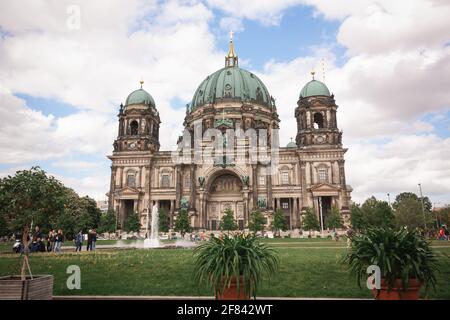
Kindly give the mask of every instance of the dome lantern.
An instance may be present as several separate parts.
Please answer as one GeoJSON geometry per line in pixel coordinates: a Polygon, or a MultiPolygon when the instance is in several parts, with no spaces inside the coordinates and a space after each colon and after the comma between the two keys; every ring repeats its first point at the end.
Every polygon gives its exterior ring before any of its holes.
{"type": "Polygon", "coordinates": [[[228,54],[225,57],[225,67],[237,67],[238,65],[238,57],[234,50],[233,35],[233,31],[230,31],[230,35],[229,48],[228,54]]]}

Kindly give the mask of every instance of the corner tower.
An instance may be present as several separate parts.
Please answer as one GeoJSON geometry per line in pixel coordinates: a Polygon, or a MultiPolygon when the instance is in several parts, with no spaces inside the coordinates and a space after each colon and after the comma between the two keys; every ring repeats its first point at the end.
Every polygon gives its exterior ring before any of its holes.
{"type": "Polygon", "coordinates": [[[295,111],[295,115],[297,122],[297,128],[296,143],[300,160],[303,196],[303,212],[308,207],[314,208],[322,228],[327,229],[326,217],[331,211],[332,207],[338,209],[342,216],[345,223],[349,224],[350,198],[352,188],[346,184],[344,155],[348,149],[342,147],[342,132],[338,129],[337,120],[337,111],[338,107],[335,102],[334,96],[323,82],[314,79],[315,72],[311,72],[313,79],[304,86],[301,90],[295,111]]]}
{"type": "Polygon", "coordinates": [[[151,95],[142,88],[143,82],[141,81],[141,88],[130,93],[125,102],[125,107],[121,104],[118,116],[119,122],[118,136],[114,143],[114,152],[133,151],[148,151],[153,152],[158,151],[160,146],[159,141],[159,131],[160,121],[159,114],[156,108],[155,103],[151,95]]]}
{"type": "Polygon", "coordinates": [[[338,107],[335,102],[334,97],[324,83],[314,79],[314,72],[312,72],[313,79],[302,88],[295,113],[297,124],[297,130],[296,143],[299,147],[308,148],[313,148],[334,147],[338,148],[342,147],[342,132],[338,130],[336,114],[338,107]]]}
{"type": "Polygon", "coordinates": [[[129,94],[125,102],[125,106],[121,103],[118,116],[119,120],[117,139],[113,142],[114,149],[112,155],[107,157],[112,161],[110,189],[108,194],[109,204],[109,209],[115,211],[118,230],[122,229],[126,218],[133,214],[138,214],[143,227],[147,222],[146,218],[150,204],[150,191],[151,167],[154,156],[158,153],[160,147],[159,136],[160,118],[154,100],[150,94],[143,89],[143,81],[140,81],[141,87],[129,94]]]}

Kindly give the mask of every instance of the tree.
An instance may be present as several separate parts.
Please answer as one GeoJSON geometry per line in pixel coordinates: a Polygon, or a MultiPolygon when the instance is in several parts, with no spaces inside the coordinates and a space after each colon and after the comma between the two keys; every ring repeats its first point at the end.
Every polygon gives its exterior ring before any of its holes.
{"type": "Polygon", "coordinates": [[[111,233],[116,231],[116,214],[114,210],[108,210],[107,212],[102,214],[101,216],[99,225],[98,230],[99,233],[111,233]]]}
{"type": "Polygon", "coordinates": [[[280,235],[280,230],[285,231],[289,228],[288,227],[287,221],[283,213],[279,208],[275,213],[273,218],[272,225],[272,229],[275,233],[276,234],[280,235]]]}
{"type": "Polygon", "coordinates": [[[389,228],[395,226],[395,217],[393,213],[392,209],[386,201],[377,200],[373,195],[365,201],[361,207],[363,213],[364,221],[364,227],[376,227],[389,228]]]}
{"type": "Polygon", "coordinates": [[[448,205],[444,208],[439,210],[435,210],[434,213],[436,221],[435,223],[437,226],[437,228],[439,228],[443,225],[441,224],[450,225],[450,205],[448,205]]]}
{"type": "Polygon", "coordinates": [[[181,208],[175,221],[174,225],[174,229],[176,232],[180,232],[183,238],[186,233],[191,231],[191,228],[187,209],[183,208],[181,208]]]}
{"type": "Polygon", "coordinates": [[[234,213],[232,209],[231,208],[227,208],[224,213],[224,214],[221,219],[220,226],[219,225],[220,230],[225,231],[233,231],[238,229],[238,226],[235,219],[234,218],[234,213]]]}
{"type": "Polygon", "coordinates": [[[363,212],[359,204],[353,203],[351,207],[351,224],[354,230],[361,230],[365,228],[366,227],[366,223],[365,218],[363,214],[363,212]]]}
{"type": "Polygon", "coordinates": [[[325,218],[325,225],[328,227],[326,228],[332,229],[343,228],[343,220],[339,210],[336,206],[332,206],[331,211],[325,218]]]}
{"type": "Polygon", "coordinates": [[[262,231],[264,230],[264,226],[267,222],[267,220],[258,208],[255,208],[250,215],[249,220],[249,230],[256,234],[259,231],[263,232],[262,231]]]}
{"type": "Polygon", "coordinates": [[[159,210],[159,220],[158,218],[159,226],[159,231],[162,232],[168,232],[169,230],[169,218],[167,214],[165,209],[161,208],[159,210]]]}
{"type": "Polygon", "coordinates": [[[4,216],[5,215],[0,214],[0,237],[6,236],[10,236],[11,235],[7,225],[6,220],[4,216]]]}
{"type": "Polygon", "coordinates": [[[141,227],[140,219],[139,218],[137,213],[135,213],[130,215],[125,219],[124,224],[124,230],[127,232],[139,232],[141,227]]]}
{"type": "Polygon", "coordinates": [[[314,230],[318,230],[320,229],[320,225],[317,217],[312,208],[307,208],[304,216],[302,220],[303,229],[304,229],[309,231],[309,236],[311,236],[311,231],[314,230]]]}
{"type": "MultiPolygon", "coordinates": [[[[395,207],[396,203],[400,202],[407,199],[414,199],[419,201],[420,203],[422,199],[422,198],[417,196],[415,193],[407,192],[402,192],[396,196],[395,203],[394,201],[393,207],[395,207]]],[[[424,198],[423,196],[424,210],[424,211],[429,212],[431,212],[432,208],[432,206],[431,202],[427,196],[425,196],[424,198]]]]}
{"type": "Polygon", "coordinates": [[[45,172],[38,167],[33,167],[29,170],[17,171],[14,176],[10,176],[0,179],[0,215],[4,218],[8,230],[15,232],[22,231],[22,239],[24,247],[24,252],[21,270],[21,279],[25,281],[26,268],[29,267],[29,236],[31,225],[40,225],[43,231],[49,230],[51,225],[64,210],[64,203],[65,187],[58,180],[51,176],[47,176],[45,172]]]}
{"type": "Polygon", "coordinates": [[[397,196],[393,205],[396,222],[398,226],[405,226],[412,229],[417,228],[424,228],[426,222],[427,227],[431,227],[435,225],[434,218],[431,212],[431,204],[429,201],[428,197],[423,197],[423,204],[424,206],[422,211],[422,199],[415,194],[410,192],[404,192],[397,195],[397,196]]]}
{"type": "Polygon", "coordinates": [[[73,238],[81,229],[85,232],[91,229],[96,228],[99,226],[102,214],[99,208],[97,208],[95,200],[86,196],[85,197],[81,197],[73,190],[69,188],[65,188],[64,205],[64,209],[63,214],[59,216],[56,223],[56,227],[63,230],[63,232],[68,239],[73,238]]]}

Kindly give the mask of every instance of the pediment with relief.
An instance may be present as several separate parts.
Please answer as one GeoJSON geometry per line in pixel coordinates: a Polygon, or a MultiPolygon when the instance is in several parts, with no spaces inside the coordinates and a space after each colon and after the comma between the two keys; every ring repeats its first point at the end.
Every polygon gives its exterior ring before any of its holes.
{"type": "Polygon", "coordinates": [[[322,183],[311,186],[310,190],[311,190],[314,196],[337,196],[340,190],[340,186],[336,186],[328,183],[322,183]]]}
{"type": "Polygon", "coordinates": [[[120,197],[135,197],[142,193],[142,192],[135,188],[133,188],[128,186],[124,187],[124,188],[116,190],[116,194],[120,197]]]}

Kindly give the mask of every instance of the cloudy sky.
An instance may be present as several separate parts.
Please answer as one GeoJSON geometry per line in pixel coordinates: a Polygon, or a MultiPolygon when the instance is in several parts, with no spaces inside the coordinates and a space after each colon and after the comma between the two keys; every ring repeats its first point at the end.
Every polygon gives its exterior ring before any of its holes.
{"type": "Polygon", "coordinates": [[[141,77],[145,80],[144,88],[154,97],[162,119],[160,136],[163,149],[172,149],[181,130],[185,109],[199,83],[209,74],[223,66],[230,28],[235,31],[235,43],[241,66],[258,75],[276,99],[281,121],[281,143],[285,144],[296,134],[294,112],[300,89],[310,78],[309,71],[314,68],[334,94],[338,105],[338,125],[344,132],[343,143],[349,148],[346,158],[347,181],[354,188],[353,199],[359,203],[372,194],[382,199],[402,191],[418,192],[418,183],[422,183],[423,191],[438,207],[450,202],[450,18],[450,2],[446,0],[280,0],[132,1],[90,0],[32,0],[28,1],[2,0],[0,4],[0,176],[36,165],[40,166],[80,193],[104,200],[109,185],[110,165],[106,155],[111,153],[113,141],[117,133],[117,109],[130,92],[138,88],[141,77]],[[325,60],[325,75],[321,72],[325,60]]]}

